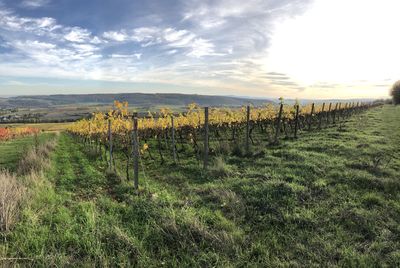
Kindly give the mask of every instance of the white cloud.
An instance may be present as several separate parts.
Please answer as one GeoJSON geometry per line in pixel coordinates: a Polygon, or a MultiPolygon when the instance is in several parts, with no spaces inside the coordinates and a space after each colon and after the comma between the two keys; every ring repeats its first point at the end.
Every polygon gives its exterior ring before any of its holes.
{"type": "Polygon", "coordinates": [[[78,27],[72,27],[74,28],[70,28],[68,33],[64,35],[64,39],[68,40],[69,41],[78,43],[89,42],[91,38],[91,32],[86,29],[85,29],[78,27]]]}
{"type": "Polygon", "coordinates": [[[161,42],[160,37],[161,29],[156,27],[142,27],[138,28],[134,28],[133,32],[132,40],[139,42],[144,42],[159,43],[161,42]]]}
{"type": "MultiPolygon", "coordinates": [[[[195,34],[187,30],[178,30],[174,28],[165,28],[165,29],[154,27],[144,27],[140,28],[133,29],[133,35],[132,40],[141,43],[143,47],[146,47],[154,45],[158,45],[165,46],[170,48],[182,48],[190,50],[185,54],[191,57],[200,58],[204,56],[212,55],[216,56],[224,54],[215,52],[215,45],[209,40],[199,37],[195,34]]],[[[178,52],[176,49],[172,49],[167,52],[167,54],[174,54],[178,52]]]]}
{"type": "Polygon", "coordinates": [[[110,32],[105,32],[103,33],[103,37],[109,40],[115,41],[122,42],[128,39],[128,35],[124,32],[126,31],[108,31],[110,32]]]}
{"type": "Polygon", "coordinates": [[[21,4],[22,7],[29,8],[33,8],[31,9],[42,7],[48,5],[50,2],[50,0],[23,0],[21,4]]]}
{"type": "Polygon", "coordinates": [[[196,39],[190,44],[191,48],[191,51],[186,55],[193,57],[200,58],[204,56],[211,55],[217,55],[215,52],[213,44],[207,40],[200,38],[196,39]]]}
{"type": "Polygon", "coordinates": [[[51,32],[55,30],[60,28],[60,26],[56,24],[56,20],[49,17],[35,18],[21,17],[14,15],[11,11],[7,10],[0,10],[0,28],[10,31],[23,31],[32,33],[42,35],[47,32],[51,32]]]}

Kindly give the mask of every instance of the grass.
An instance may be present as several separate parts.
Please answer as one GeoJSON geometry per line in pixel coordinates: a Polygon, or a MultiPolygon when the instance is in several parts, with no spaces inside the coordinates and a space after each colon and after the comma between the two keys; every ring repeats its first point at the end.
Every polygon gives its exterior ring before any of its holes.
{"type": "MultiPolygon", "coordinates": [[[[4,141],[0,142],[0,169],[7,169],[13,172],[17,170],[19,161],[22,157],[29,149],[31,147],[35,145],[35,136],[27,136],[8,141],[4,141]]],[[[51,138],[54,134],[50,133],[47,133],[39,135],[39,143],[43,143],[47,140],[51,138]]]]}
{"type": "MultiPolygon", "coordinates": [[[[52,165],[41,184],[35,186],[30,203],[23,210],[21,219],[0,245],[0,258],[25,258],[9,261],[3,265],[68,266],[210,267],[321,266],[400,266],[400,128],[400,107],[385,106],[351,118],[342,128],[334,127],[311,133],[302,133],[299,140],[282,142],[279,146],[268,147],[267,143],[258,145],[257,152],[248,157],[227,155],[217,157],[209,173],[203,172],[199,163],[193,158],[181,159],[177,166],[169,158],[164,166],[148,161],[141,168],[140,182],[142,189],[139,196],[134,195],[132,183],[107,171],[104,161],[87,155],[83,146],[67,135],[61,135],[58,145],[52,157],[52,165]]],[[[118,174],[124,174],[122,162],[117,160],[118,174]]]]}

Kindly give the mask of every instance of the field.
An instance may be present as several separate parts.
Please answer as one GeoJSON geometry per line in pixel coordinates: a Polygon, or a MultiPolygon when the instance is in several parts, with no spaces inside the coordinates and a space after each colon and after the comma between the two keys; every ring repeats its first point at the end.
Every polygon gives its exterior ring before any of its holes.
{"type": "Polygon", "coordinates": [[[64,131],[72,124],[70,123],[34,123],[28,124],[17,123],[13,124],[1,124],[0,127],[17,127],[22,126],[34,128],[38,129],[44,132],[53,132],[64,131]]]}
{"type": "MultiPolygon", "coordinates": [[[[400,107],[385,106],[371,109],[348,118],[346,122],[311,132],[303,131],[297,139],[282,140],[278,145],[271,145],[264,139],[252,148],[252,155],[244,155],[234,151],[235,144],[227,144],[224,152],[211,156],[209,171],[205,171],[196,157],[181,157],[176,165],[169,155],[164,155],[165,163],[161,165],[159,159],[144,158],[140,166],[140,193],[136,195],[132,181],[126,181],[124,155],[115,154],[116,173],[108,171],[107,162],[94,150],[66,132],[57,137],[58,143],[50,157],[50,164],[30,190],[30,198],[22,203],[19,220],[9,232],[3,232],[0,247],[0,262],[5,265],[72,266],[209,267],[322,266],[400,266],[400,107]]],[[[8,159],[0,164],[4,168],[14,169],[19,158],[23,158],[23,148],[32,141],[32,136],[0,145],[0,159],[8,159]]],[[[42,135],[41,139],[50,138],[42,135]]]]}

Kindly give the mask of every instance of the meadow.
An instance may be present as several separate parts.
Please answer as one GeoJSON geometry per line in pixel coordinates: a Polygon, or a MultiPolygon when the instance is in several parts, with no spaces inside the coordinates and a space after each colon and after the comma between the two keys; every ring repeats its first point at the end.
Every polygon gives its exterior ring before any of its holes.
{"type": "Polygon", "coordinates": [[[164,154],[163,165],[155,152],[153,159],[146,154],[140,163],[140,192],[134,191],[132,180],[126,180],[125,157],[122,152],[115,152],[115,171],[110,171],[107,161],[96,148],[65,132],[58,135],[45,133],[40,136],[42,146],[50,140],[55,144],[38,155],[46,164],[41,168],[34,166],[35,176],[30,172],[18,172],[18,164],[28,163],[25,152],[34,146],[33,137],[26,137],[2,143],[0,147],[1,167],[18,173],[17,178],[25,187],[29,197],[18,202],[18,217],[10,229],[1,232],[0,261],[3,266],[73,266],[214,267],[339,266],[359,267],[400,266],[400,120],[400,107],[385,105],[355,114],[341,122],[313,131],[302,130],[298,139],[283,139],[277,144],[271,144],[267,138],[258,137],[249,155],[238,151],[235,142],[225,142],[211,154],[209,169],[205,172],[201,161],[194,156],[190,157],[182,153],[178,163],[174,162],[171,154],[164,154]]]}

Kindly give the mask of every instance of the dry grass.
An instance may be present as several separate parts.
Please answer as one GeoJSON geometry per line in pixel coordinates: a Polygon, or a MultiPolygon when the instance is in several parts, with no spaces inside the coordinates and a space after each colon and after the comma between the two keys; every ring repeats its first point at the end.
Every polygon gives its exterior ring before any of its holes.
{"type": "Polygon", "coordinates": [[[25,191],[25,187],[17,179],[15,175],[9,173],[8,171],[2,170],[0,173],[0,231],[8,231],[15,222],[18,216],[19,212],[19,208],[23,199],[25,191]]]}
{"type": "Polygon", "coordinates": [[[36,148],[29,150],[19,163],[17,172],[21,175],[27,175],[33,172],[38,172],[49,167],[50,166],[49,157],[51,152],[55,148],[56,144],[56,140],[52,140],[40,145],[36,148]]]}
{"type": "Polygon", "coordinates": [[[37,183],[43,176],[42,171],[50,166],[50,161],[49,159],[51,151],[56,147],[56,140],[50,140],[43,144],[29,150],[21,160],[18,166],[18,174],[22,176],[17,178],[17,174],[13,174],[6,170],[0,170],[0,231],[9,231],[12,226],[17,220],[22,202],[26,199],[29,193],[26,189],[32,187],[32,184],[37,183]]]}

